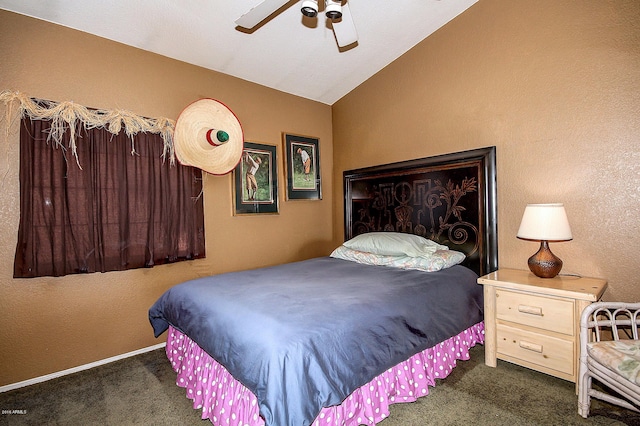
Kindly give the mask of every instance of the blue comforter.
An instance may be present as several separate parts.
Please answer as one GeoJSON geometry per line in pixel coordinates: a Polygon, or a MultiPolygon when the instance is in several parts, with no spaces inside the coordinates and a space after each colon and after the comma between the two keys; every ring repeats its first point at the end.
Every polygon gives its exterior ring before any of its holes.
{"type": "Polygon", "coordinates": [[[461,265],[436,272],[425,272],[359,264],[329,257],[324,257],[278,266],[225,274],[192,280],[169,289],[149,310],[149,316],[156,338],[171,325],[186,334],[255,394],[267,426],[310,425],[323,407],[339,404],[353,391],[387,369],[419,352],[453,336],[483,320],[482,287],[476,284],[477,274],[461,265]]]}

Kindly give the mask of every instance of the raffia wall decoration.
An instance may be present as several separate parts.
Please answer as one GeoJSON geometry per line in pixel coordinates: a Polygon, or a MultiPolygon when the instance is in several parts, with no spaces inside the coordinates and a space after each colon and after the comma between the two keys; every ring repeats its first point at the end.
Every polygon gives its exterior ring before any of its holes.
{"type": "Polygon", "coordinates": [[[173,141],[173,134],[175,126],[175,121],[167,118],[146,118],[125,110],[109,110],[91,109],[70,101],[56,102],[29,97],[23,93],[15,91],[2,91],[0,95],[0,102],[5,104],[6,110],[7,132],[14,119],[28,116],[32,119],[51,120],[53,125],[46,141],[62,149],[70,149],[78,165],[82,169],[76,152],[77,146],[76,136],[77,126],[82,125],[86,129],[103,128],[113,134],[117,134],[124,129],[131,141],[131,154],[136,155],[135,143],[133,136],[140,132],[158,133],[163,140],[164,146],[162,158],[165,162],[168,156],[171,165],[175,165],[175,157],[173,141]],[[63,135],[68,128],[70,132],[69,147],[64,146],[63,135]]]}

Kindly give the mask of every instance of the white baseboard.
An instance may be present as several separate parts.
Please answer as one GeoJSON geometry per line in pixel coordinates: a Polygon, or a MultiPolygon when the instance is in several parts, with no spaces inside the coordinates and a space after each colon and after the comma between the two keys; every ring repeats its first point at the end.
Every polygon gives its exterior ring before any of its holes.
{"type": "Polygon", "coordinates": [[[143,353],[152,351],[166,346],[166,342],[162,343],[130,352],[94,362],[76,367],[38,377],[15,383],[7,385],[0,386],[0,393],[1,393],[39,383],[63,376],[71,374],[123,359],[141,354],[143,353]]]}

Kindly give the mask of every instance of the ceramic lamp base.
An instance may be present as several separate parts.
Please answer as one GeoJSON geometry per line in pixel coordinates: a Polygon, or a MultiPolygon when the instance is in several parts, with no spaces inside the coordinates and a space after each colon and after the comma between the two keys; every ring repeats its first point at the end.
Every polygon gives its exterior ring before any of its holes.
{"type": "Polygon", "coordinates": [[[558,275],[562,268],[563,264],[562,260],[560,259],[551,252],[549,248],[548,241],[541,241],[541,246],[537,253],[536,253],[528,259],[528,266],[532,273],[541,278],[552,278],[558,275]]]}

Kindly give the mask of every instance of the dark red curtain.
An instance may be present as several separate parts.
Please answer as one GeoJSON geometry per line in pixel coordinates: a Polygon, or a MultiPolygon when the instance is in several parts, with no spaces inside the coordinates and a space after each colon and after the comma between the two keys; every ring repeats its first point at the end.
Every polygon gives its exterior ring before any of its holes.
{"type": "MultiPolygon", "coordinates": [[[[13,277],[61,276],[71,274],[124,270],[205,257],[205,243],[201,169],[174,164],[162,160],[163,142],[158,134],[138,133],[132,140],[123,131],[116,136],[104,129],[86,130],[79,125],[76,136],[79,167],[69,148],[64,149],[47,142],[51,121],[24,118],[21,124],[20,145],[20,219],[13,277]],[[133,145],[136,153],[131,155],[133,145]]],[[[67,129],[64,146],[68,147],[69,133],[67,129]]]]}

